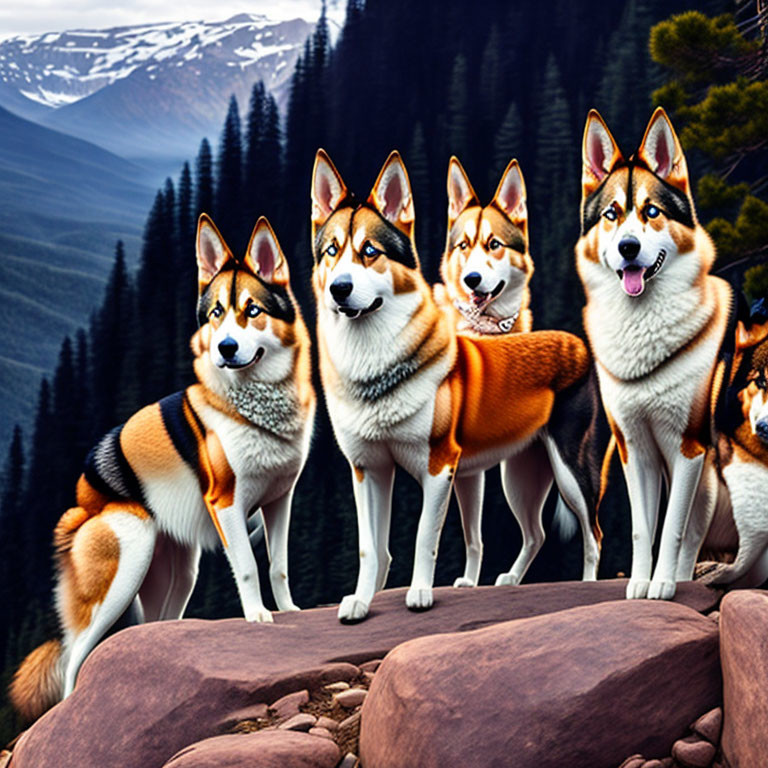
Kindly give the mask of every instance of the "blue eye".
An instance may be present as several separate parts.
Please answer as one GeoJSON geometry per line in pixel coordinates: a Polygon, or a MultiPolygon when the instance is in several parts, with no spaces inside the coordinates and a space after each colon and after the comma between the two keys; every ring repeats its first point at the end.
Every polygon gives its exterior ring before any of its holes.
{"type": "Polygon", "coordinates": [[[330,244],[332,245],[329,245],[325,252],[326,255],[333,257],[338,253],[338,249],[336,245],[334,244],[330,244]]]}
{"type": "Polygon", "coordinates": [[[498,249],[501,245],[500,241],[499,241],[495,238],[494,238],[490,241],[489,246],[488,246],[490,250],[494,250],[498,249]]]}
{"type": "Polygon", "coordinates": [[[658,217],[661,213],[660,209],[653,205],[648,205],[645,210],[645,214],[647,218],[652,219],[658,217]]]}
{"type": "Polygon", "coordinates": [[[615,221],[617,218],[617,214],[612,205],[604,211],[603,216],[610,221],[615,221]]]}
{"type": "Polygon", "coordinates": [[[210,312],[208,316],[215,318],[219,317],[224,314],[224,310],[221,304],[218,302],[210,312]]]}
{"type": "Polygon", "coordinates": [[[377,249],[371,244],[368,242],[364,244],[362,251],[363,255],[367,257],[373,257],[382,252],[377,249]]]}
{"type": "Polygon", "coordinates": [[[254,303],[250,303],[246,309],[245,313],[248,318],[254,318],[261,313],[261,309],[254,303]]]}

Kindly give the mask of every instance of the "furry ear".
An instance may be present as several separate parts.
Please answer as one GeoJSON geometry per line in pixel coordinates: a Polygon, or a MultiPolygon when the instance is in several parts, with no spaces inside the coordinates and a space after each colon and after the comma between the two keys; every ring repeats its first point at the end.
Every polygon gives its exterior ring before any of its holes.
{"type": "Polygon", "coordinates": [[[269,283],[287,284],[289,280],[289,273],[286,261],[274,232],[266,217],[261,216],[256,223],[250,239],[245,259],[246,265],[256,274],[269,283]]]}
{"type": "Polygon", "coordinates": [[[198,269],[198,279],[200,291],[204,289],[232,256],[230,250],[210,217],[203,212],[199,217],[196,241],[196,254],[198,269]]]}
{"type": "Polygon", "coordinates": [[[465,209],[471,205],[479,205],[479,200],[459,159],[452,155],[449,165],[447,181],[449,229],[465,209]]]}
{"type": "Polygon", "coordinates": [[[517,159],[512,159],[508,165],[502,176],[492,202],[508,216],[513,223],[520,228],[527,237],[527,206],[525,182],[517,159]]]}
{"type": "Polygon", "coordinates": [[[653,172],[661,178],[682,191],[687,195],[689,191],[689,181],[686,161],[680,142],[664,109],[659,106],[654,112],[646,129],[645,134],[638,150],[638,158],[653,172]]]}
{"type": "Polygon", "coordinates": [[[603,119],[597,111],[592,108],[588,115],[585,127],[583,143],[582,195],[585,199],[598,187],[603,180],[623,158],[620,150],[603,119]]]}
{"type": "Polygon", "coordinates": [[[348,190],[341,177],[328,155],[323,149],[317,149],[313,172],[311,193],[313,236],[317,229],[323,226],[331,214],[342,200],[346,197],[348,190]]]}
{"type": "Polygon", "coordinates": [[[412,192],[406,169],[398,152],[394,150],[389,156],[382,168],[367,201],[376,208],[382,216],[392,223],[405,234],[410,237],[412,233],[414,218],[414,210],[412,192]]]}

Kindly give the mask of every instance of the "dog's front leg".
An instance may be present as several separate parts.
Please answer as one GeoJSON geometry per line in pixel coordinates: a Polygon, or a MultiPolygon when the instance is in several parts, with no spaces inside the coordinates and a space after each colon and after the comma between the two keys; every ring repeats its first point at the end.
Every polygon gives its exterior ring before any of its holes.
{"type": "Polygon", "coordinates": [[[481,569],[483,549],[482,536],[482,512],[485,483],[485,472],[479,472],[456,478],[454,487],[460,511],[465,544],[465,568],[463,577],[458,577],[454,582],[453,587],[475,587],[478,583],[481,569]]]}
{"type": "Polygon", "coordinates": [[[440,534],[444,523],[451,492],[455,464],[451,466],[446,466],[435,476],[428,471],[422,480],[423,504],[417,532],[414,566],[411,585],[406,595],[406,606],[412,610],[424,610],[430,608],[433,603],[432,588],[440,534]]]}
{"type": "Polygon", "coordinates": [[[216,515],[223,537],[224,550],[232,569],[237,586],[245,619],[248,621],[269,622],[273,620],[270,611],[264,606],[260,589],[257,567],[247,529],[246,515],[242,506],[236,503],[231,506],[216,510],[216,515]]]}
{"type": "Polygon", "coordinates": [[[339,606],[338,617],[341,622],[360,621],[366,617],[374,594],[386,575],[389,565],[389,556],[387,548],[394,470],[394,465],[373,468],[352,468],[352,477],[358,524],[359,570],[355,592],[344,597],[339,606]]]}
{"type": "Polygon", "coordinates": [[[667,511],[663,527],[657,565],[648,592],[648,598],[669,600],[675,595],[679,556],[694,497],[698,488],[705,460],[704,452],[693,458],[687,458],[681,454],[675,457],[672,463],[672,473],[667,511]]]}
{"type": "Polygon", "coordinates": [[[630,599],[645,598],[648,593],[652,571],[652,546],[655,533],[661,491],[662,475],[661,466],[644,457],[641,450],[630,447],[623,467],[630,500],[632,524],[632,564],[630,581],[627,586],[626,597],[630,599]]]}
{"type": "Polygon", "coordinates": [[[266,536],[267,550],[270,562],[270,580],[274,599],[279,611],[299,611],[298,606],[293,602],[290,591],[288,579],[288,536],[293,490],[293,487],[281,497],[263,506],[262,513],[266,536]]]}

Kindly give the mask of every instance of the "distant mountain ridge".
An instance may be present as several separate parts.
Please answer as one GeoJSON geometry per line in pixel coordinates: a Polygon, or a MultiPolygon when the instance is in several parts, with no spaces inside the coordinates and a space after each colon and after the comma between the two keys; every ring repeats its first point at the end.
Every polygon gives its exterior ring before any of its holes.
{"type": "Polygon", "coordinates": [[[222,22],[168,22],[100,30],[76,30],[0,38],[0,106],[57,130],[84,138],[125,157],[141,159],[172,158],[177,161],[193,155],[202,136],[214,137],[220,128],[230,95],[234,93],[244,111],[253,84],[260,79],[282,104],[298,54],[315,23],[299,18],[287,21],[273,21],[262,15],[240,14],[222,22]]]}

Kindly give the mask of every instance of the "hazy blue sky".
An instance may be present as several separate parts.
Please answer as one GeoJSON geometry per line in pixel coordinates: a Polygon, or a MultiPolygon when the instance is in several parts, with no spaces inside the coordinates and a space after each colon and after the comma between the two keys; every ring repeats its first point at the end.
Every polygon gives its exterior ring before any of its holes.
{"type": "MultiPolygon", "coordinates": [[[[303,18],[313,21],[319,15],[321,0],[126,0],[111,6],[102,0],[0,0],[0,35],[63,31],[76,28],[95,29],[152,22],[190,20],[220,21],[239,13],[260,13],[276,19],[303,18]]],[[[346,0],[329,0],[329,14],[340,21],[346,4],[346,0]]]]}

